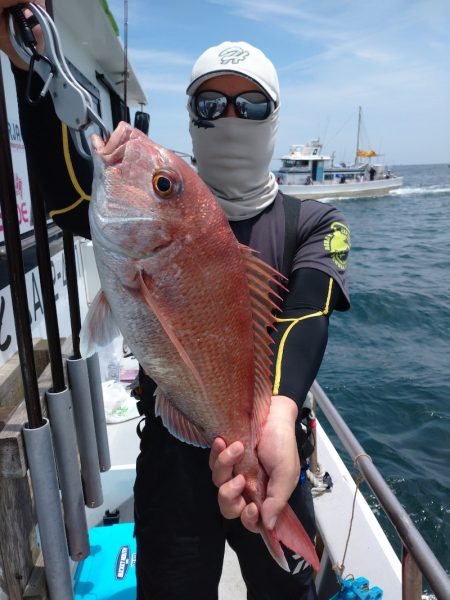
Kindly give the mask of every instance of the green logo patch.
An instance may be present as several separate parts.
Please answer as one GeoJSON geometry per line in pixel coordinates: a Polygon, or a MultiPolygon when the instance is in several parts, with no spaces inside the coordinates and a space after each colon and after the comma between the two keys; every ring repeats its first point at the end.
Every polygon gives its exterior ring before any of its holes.
{"type": "Polygon", "coordinates": [[[324,237],[324,247],[326,251],[330,253],[331,258],[336,265],[341,270],[345,270],[347,266],[349,252],[351,245],[350,233],[348,227],[340,222],[336,221],[330,224],[331,232],[324,237]]]}

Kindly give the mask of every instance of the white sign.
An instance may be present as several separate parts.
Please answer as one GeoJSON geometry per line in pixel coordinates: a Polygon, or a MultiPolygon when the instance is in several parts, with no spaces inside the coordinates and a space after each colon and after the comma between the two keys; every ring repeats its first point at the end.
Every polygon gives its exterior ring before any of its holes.
{"type": "MultiPolygon", "coordinates": [[[[71,335],[66,275],[64,259],[64,252],[60,251],[51,258],[51,263],[60,337],[67,337],[71,335]]],[[[18,350],[10,286],[0,290],[0,367],[18,350]]],[[[38,268],[36,267],[25,274],[27,292],[29,316],[33,338],[47,338],[44,317],[44,309],[38,268]]],[[[75,241],[75,252],[81,317],[82,321],[87,311],[86,293],[80,260],[80,248],[79,241],[75,241]]]]}
{"type": "MultiPolygon", "coordinates": [[[[20,127],[14,79],[11,70],[9,62],[3,53],[0,53],[7,112],[9,140],[10,142],[13,166],[17,208],[21,234],[33,230],[33,226],[29,185],[28,180],[28,174],[25,151],[20,127]]],[[[4,242],[4,237],[3,224],[0,211],[0,243],[4,242]]]]}

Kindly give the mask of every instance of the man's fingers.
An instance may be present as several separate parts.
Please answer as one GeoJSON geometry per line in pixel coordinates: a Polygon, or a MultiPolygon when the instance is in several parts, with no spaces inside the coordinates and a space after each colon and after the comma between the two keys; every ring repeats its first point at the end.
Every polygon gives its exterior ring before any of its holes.
{"type": "Polygon", "coordinates": [[[242,495],[245,485],[245,479],[242,475],[238,475],[220,486],[218,494],[218,501],[221,513],[225,518],[229,519],[238,518],[246,507],[246,503],[242,495]]]}
{"type": "Polygon", "coordinates": [[[237,464],[242,457],[244,450],[243,444],[240,442],[234,442],[223,450],[217,455],[212,468],[212,478],[215,485],[219,487],[232,478],[234,465],[237,464]]]}
{"type": "Polygon", "coordinates": [[[241,520],[244,526],[250,531],[254,533],[258,533],[259,531],[258,523],[259,519],[259,512],[255,503],[251,503],[246,506],[242,512],[241,516],[241,520]]]}
{"type": "Polygon", "coordinates": [[[212,471],[219,455],[226,447],[225,441],[222,438],[216,437],[212,445],[209,457],[209,466],[212,471]]]}
{"type": "Polygon", "coordinates": [[[264,526],[269,530],[273,529],[280,514],[286,505],[286,502],[282,502],[279,498],[271,498],[269,497],[265,499],[261,508],[261,515],[264,526]]]}
{"type": "Polygon", "coordinates": [[[268,484],[267,491],[267,496],[263,503],[261,510],[261,516],[264,524],[269,530],[273,528],[279,515],[285,507],[293,491],[298,483],[298,476],[296,470],[288,473],[283,469],[275,469],[271,474],[268,484]]]}
{"type": "MultiPolygon", "coordinates": [[[[16,66],[22,69],[28,69],[28,64],[22,60],[14,50],[9,37],[9,27],[7,24],[7,20],[8,16],[4,13],[5,9],[16,5],[20,3],[20,0],[0,0],[0,50],[4,51],[16,66]]],[[[41,28],[34,26],[33,31],[36,37],[38,45],[38,52],[42,52],[44,43],[41,28]]],[[[44,0],[34,0],[34,2],[44,8],[45,8],[45,4],[44,0]]],[[[25,10],[25,16],[27,17],[32,14],[30,10],[25,10]]]]}

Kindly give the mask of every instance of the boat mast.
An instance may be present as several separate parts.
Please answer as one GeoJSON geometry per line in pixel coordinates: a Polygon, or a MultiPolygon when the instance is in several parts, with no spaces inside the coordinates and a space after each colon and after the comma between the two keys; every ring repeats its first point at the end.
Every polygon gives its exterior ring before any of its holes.
{"type": "Polygon", "coordinates": [[[355,162],[355,166],[358,162],[358,158],[359,144],[360,135],[361,117],[361,106],[359,106],[358,120],[357,137],[356,145],[355,162]]]}

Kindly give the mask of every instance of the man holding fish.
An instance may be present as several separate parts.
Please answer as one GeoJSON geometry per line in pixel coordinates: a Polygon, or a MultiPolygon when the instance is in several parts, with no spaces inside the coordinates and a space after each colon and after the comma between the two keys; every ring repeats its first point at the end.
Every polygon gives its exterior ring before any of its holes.
{"type": "MultiPolygon", "coordinates": [[[[299,412],[318,370],[326,347],[329,317],[333,309],[346,310],[349,306],[345,271],[350,243],[344,219],[333,207],[314,201],[303,201],[292,235],[284,216],[288,200],[280,193],[274,175],[269,171],[278,126],[280,95],[276,69],[261,51],[244,42],[225,42],[204,52],[194,65],[187,90],[190,133],[200,178],[185,162],[122,122],[106,142],[93,135],[95,167],[78,155],[69,138],[61,137],[61,128],[48,97],[36,108],[25,103],[26,75],[8,43],[4,15],[0,12],[0,46],[16,64],[15,73],[23,135],[31,167],[40,181],[49,211],[59,226],[93,239],[102,287],[83,326],[81,342],[85,356],[110,341],[119,327],[140,364],[140,408],[145,417],[135,487],[138,599],[216,599],[226,540],[237,553],[250,599],[316,599],[312,568],[319,569],[312,541],[316,532],[309,484],[300,475],[307,465],[301,449],[299,412]],[[286,281],[280,277],[291,236],[295,241],[286,281]],[[275,311],[277,332],[267,339],[275,311]],[[74,190],[73,172],[79,185],[74,190]],[[340,233],[338,248],[333,240],[340,233]]],[[[17,2],[0,0],[0,11],[17,2]]]]}

